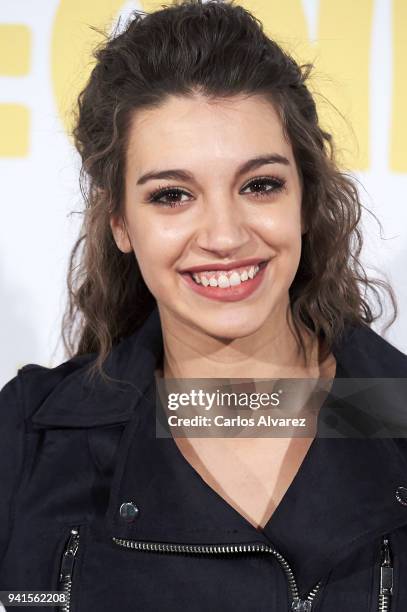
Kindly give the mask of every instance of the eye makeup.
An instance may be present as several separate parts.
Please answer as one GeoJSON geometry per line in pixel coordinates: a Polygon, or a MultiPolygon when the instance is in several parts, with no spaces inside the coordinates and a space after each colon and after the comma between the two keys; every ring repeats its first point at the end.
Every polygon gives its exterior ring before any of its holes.
{"type": "MultiPolygon", "coordinates": [[[[273,195],[282,192],[286,185],[286,180],[281,178],[269,176],[262,176],[251,179],[242,189],[240,193],[246,189],[255,187],[257,189],[249,195],[257,199],[263,199],[272,197],[273,195]],[[263,190],[262,187],[269,187],[263,190]]],[[[186,205],[174,200],[167,202],[162,201],[162,198],[167,197],[180,197],[183,195],[189,195],[187,191],[176,186],[174,187],[165,187],[160,185],[147,196],[147,201],[154,204],[173,208],[186,205]]]]}

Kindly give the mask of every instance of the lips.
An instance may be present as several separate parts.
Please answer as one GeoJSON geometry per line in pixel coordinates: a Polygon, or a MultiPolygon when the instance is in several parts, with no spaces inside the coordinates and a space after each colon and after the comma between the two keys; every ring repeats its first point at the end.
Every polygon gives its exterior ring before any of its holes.
{"type": "Polygon", "coordinates": [[[204,298],[222,302],[234,302],[247,299],[258,290],[263,281],[266,271],[266,267],[270,260],[263,260],[263,263],[258,265],[259,269],[256,275],[252,278],[235,285],[228,287],[211,286],[210,284],[205,286],[195,281],[190,272],[181,273],[182,281],[185,284],[196,293],[204,298]]]}
{"type": "Polygon", "coordinates": [[[203,272],[227,271],[234,270],[244,267],[255,265],[263,266],[270,260],[266,259],[256,258],[249,259],[233,262],[228,264],[216,263],[209,263],[191,267],[180,271],[181,274],[189,274],[203,272]]]}
{"type": "MultiPolygon", "coordinates": [[[[236,272],[240,275],[243,270],[247,270],[249,268],[254,268],[254,265],[250,266],[245,266],[238,268],[234,268],[230,270],[223,270],[209,269],[207,268],[203,271],[207,273],[206,276],[213,276],[218,272],[222,273],[222,272],[226,275],[230,277],[229,272],[236,272]]],[[[194,279],[194,275],[202,273],[198,272],[190,272],[189,271],[181,273],[182,275],[190,277],[194,279]]],[[[269,260],[264,260],[258,264],[259,272],[267,265],[269,260]]]]}

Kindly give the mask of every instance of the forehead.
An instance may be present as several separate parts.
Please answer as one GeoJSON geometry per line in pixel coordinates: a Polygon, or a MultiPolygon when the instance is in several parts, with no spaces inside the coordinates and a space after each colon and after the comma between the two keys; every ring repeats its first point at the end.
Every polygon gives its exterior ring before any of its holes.
{"type": "Polygon", "coordinates": [[[271,102],[260,96],[236,96],[223,99],[210,100],[203,96],[197,95],[193,97],[171,96],[158,108],[146,109],[135,111],[129,126],[127,157],[129,162],[137,165],[143,170],[157,164],[157,160],[164,164],[167,160],[172,163],[174,159],[186,162],[201,159],[208,154],[214,164],[218,160],[237,160],[271,150],[287,157],[294,163],[291,145],[284,135],[283,128],[278,114],[271,102]]]}

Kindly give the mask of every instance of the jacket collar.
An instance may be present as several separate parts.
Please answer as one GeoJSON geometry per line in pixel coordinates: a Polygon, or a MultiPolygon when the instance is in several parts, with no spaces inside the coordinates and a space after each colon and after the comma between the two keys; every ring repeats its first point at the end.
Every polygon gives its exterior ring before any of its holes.
{"type": "MultiPolygon", "coordinates": [[[[106,518],[110,535],[148,541],[200,544],[259,542],[272,543],[293,567],[301,595],[306,593],[331,569],[352,552],[382,535],[407,524],[407,508],[396,499],[397,487],[407,487],[407,461],[395,439],[316,438],[282,500],[262,532],[257,530],[205,482],[180,453],[173,439],[155,438],[155,397],[154,370],[163,352],[162,335],[159,314],[156,306],[141,328],[116,346],[111,352],[105,366],[108,375],[123,381],[114,385],[98,379],[91,385],[84,380],[82,368],[76,371],[55,388],[32,418],[35,427],[90,427],[129,421],[120,445],[106,518]],[[140,515],[133,524],[122,524],[119,515],[120,503],[134,500],[140,508],[140,515]]],[[[405,376],[407,358],[385,342],[368,326],[347,326],[343,339],[334,345],[333,350],[342,376],[361,377],[405,376]]],[[[388,410],[393,410],[390,400],[388,410]]]]}
{"type": "Polygon", "coordinates": [[[156,305],[141,327],[112,348],[103,366],[107,376],[114,378],[116,382],[105,382],[98,374],[92,382],[88,381],[85,376],[85,367],[78,368],[55,387],[31,418],[34,428],[61,427],[93,427],[125,422],[129,420],[153,378],[156,365],[163,351],[163,342],[158,309],[156,305]]]}
{"type": "MultiPolygon", "coordinates": [[[[112,348],[104,364],[104,371],[117,382],[105,382],[98,374],[93,382],[88,382],[85,376],[86,364],[93,361],[92,353],[79,361],[81,365],[63,379],[44,400],[31,418],[34,427],[93,427],[125,422],[129,420],[146,391],[154,379],[154,370],[163,357],[163,341],[161,323],[158,309],[156,305],[139,329],[112,348]]],[[[407,357],[386,342],[368,326],[347,324],[342,338],[334,343],[332,351],[336,359],[341,377],[363,378],[398,377],[407,377],[407,357]]],[[[399,413],[400,407],[395,396],[393,408],[399,413]]]]}

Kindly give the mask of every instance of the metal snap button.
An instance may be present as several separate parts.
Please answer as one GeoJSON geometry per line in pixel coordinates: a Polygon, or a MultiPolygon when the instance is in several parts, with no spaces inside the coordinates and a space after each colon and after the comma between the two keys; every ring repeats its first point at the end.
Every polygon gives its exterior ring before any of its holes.
{"type": "Polygon", "coordinates": [[[139,513],[139,508],[132,502],[125,502],[121,504],[119,512],[120,516],[124,521],[128,522],[132,522],[138,517],[139,513]]]}
{"type": "Polygon", "coordinates": [[[399,486],[396,490],[396,497],[397,501],[403,505],[407,506],[407,488],[403,486],[399,486]]]}

